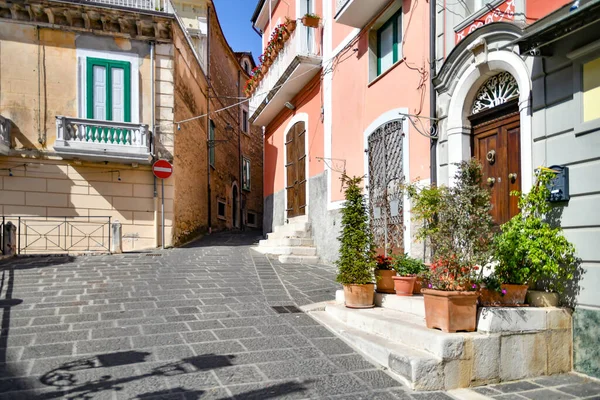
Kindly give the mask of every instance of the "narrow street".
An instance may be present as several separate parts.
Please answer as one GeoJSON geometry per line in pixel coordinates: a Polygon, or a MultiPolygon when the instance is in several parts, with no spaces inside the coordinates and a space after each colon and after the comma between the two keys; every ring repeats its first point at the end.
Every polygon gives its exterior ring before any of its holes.
{"type": "MultiPolygon", "coordinates": [[[[146,253],[107,256],[20,258],[2,261],[1,292],[2,318],[0,399],[272,399],[329,398],[354,399],[450,399],[445,393],[412,393],[378,367],[368,362],[343,342],[299,310],[299,306],[333,299],[338,285],[335,281],[335,268],[328,266],[282,265],[249,249],[259,236],[225,233],[211,236],[184,248],[146,253]]],[[[584,382],[575,374],[480,389],[481,393],[501,399],[531,398],[558,399],[592,396],[600,386],[584,382]],[[561,385],[564,391],[545,388],[561,385]],[[513,392],[530,389],[520,396],[513,392]]]]}

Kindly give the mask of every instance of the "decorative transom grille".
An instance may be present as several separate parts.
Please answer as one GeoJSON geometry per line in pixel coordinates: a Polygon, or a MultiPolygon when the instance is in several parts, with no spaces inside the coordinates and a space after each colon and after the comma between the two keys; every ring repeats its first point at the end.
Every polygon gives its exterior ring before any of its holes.
{"type": "Polygon", "coordinates": [[[476,114],[480,112],[497,106],[505,103],[519,96],[519,90],[518,85],[514,77],[509,72],[503,72],[488,79],[482,86],[477,93],[472,109],[472,114],[476,114]]]}
{"type": "Polygon", "coordinates": [[[403,164],[403,144],[402,119],[387,122],[372,133],[368,140],[369,183],[368,187],[370,220],[375,243],[380,248],[384,248],[387,255],[389,249],[403,249],[404,228],[403,223],[403,200],[402,185],[404,181],[403,164]]]}

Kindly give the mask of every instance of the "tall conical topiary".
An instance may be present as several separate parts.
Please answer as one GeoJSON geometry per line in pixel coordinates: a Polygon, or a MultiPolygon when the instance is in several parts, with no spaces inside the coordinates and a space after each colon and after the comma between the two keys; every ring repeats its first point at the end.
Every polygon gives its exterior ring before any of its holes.
{"type": "Polygon", "coordinates": [[[338,239],[340,243],[340,255],[336,263],[338,270],[337,282],[346,285],[355,284],[359,285],[373,283],[374,279],[373,273],[376,265],[374,240],[369,226],[368,217],[365,201],[360,185],[362,177],[349,177],[345,175],[341,178],[345,187],[345,201],[342,211],[342,231],[338,239]]]}

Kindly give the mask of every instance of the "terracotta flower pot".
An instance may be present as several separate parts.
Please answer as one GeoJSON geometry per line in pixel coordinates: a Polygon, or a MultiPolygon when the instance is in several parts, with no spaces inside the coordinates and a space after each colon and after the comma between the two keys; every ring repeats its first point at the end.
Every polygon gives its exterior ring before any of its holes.
{"type": "Polygon", "coordinates": [[[267,65],[263,64],[261,66],[261,72],[263,76],[268,72],[268,68],[269,68],[267,65]]]}
{"type": "Polygon", "coordinates": [[[423,289],[426,322],[427,328],[438,328],[445,332],[452,332],[463,331],[472,332],[476,330],[477,302],[478,292],[445,291],[430,289],[423,289]]]}
{"type": "Polygon", "coordinates": [[[416,280],[416,276],[395,276],[391,278],[395,281],[394,282],[396,294],[398,296],[413,296],[414,285],[416,280]]]}
{"type": "Polygon", "coordinates": [[[502,293],[497,291],[486,289],[488,288],[481,288],[479,292],[479,302],[480,306],[498,306],[502,304],[503,298],[502,293]]]}
{"type": "Polygon", "coordinates": [[[319,24],[320,19],[318,18],[313,17],[309,16],[304,16],[301,21],[306,27],[316,28],[320,25],[319,24]]]}
{"type": "Polygon", "coordinates": [[[297,21],[295,20],[288,20],[285,24],[286,28],[290,34],[294,32],[296,28],[297,24],[297,21]]]}
{"type": "Polygon", "coordinates": [[[552,292],[539,291],[529,290],[526,296],[528,304],[534,307],[557,307],[559,303],[559,297],[558,293],[552,292]]]}
{"type": "Polygon", "coordinates": [[[415,282],[413,290],[413,294],[421,294],[421,290],[423,287],[423,278],[419,277],[418,276],[415,282]]]}
{"type": "Polygon", "coordinates": [[[502,304],[508,305],[515,304],[524,304],[528,288],[528,285],[501,284],[501,289],[506,292],[502,298],[502,304]]]}
{"type": "Polygon", "coordinates": [[[374,308],[374,286],[376,285],[372,284],[354,285],[343,285],[344,289],[345,303],[346,307],[351,308],[374,308]]]}
{"type": "Polygon", "coordinates": [[[386,293],[391,294],[395,293],[393,276],[396,276],[396,272],[393,270],[385,270],[375,269],[376,283],[376,291],[379,293],[386,293]]]}
{"type": "Polygon", "coordinates": [[[282,33],[283,40],[284,42],[288,41],[288,40],[290,37],[290,35],[288,31],[284,30],[282,33]]]}

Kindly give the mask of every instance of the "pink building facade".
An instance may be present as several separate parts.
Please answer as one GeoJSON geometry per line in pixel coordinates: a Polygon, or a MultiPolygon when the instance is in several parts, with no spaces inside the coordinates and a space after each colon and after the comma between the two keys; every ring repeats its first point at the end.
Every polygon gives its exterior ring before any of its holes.
{"type": "Polygon", "coordinates": [[[263,47],[268,47],[272,31],[289,20],[296,21],[296,27],[272,61],[250,93],[249,112],[251,124],[263,127],[265,148],[264,179],[265,214],[264,229],[268,233],[299,220],[309,222],[318,256],[325,262],[337,259],[339,229],[341,220],[340,209],[343,203],[341,174],[364,176],[365,193],[369,196],[369,207],[379,246],[418,255],[424,251],[413,239],[409,203],[398,187],[406,181],[428,183],[430,178],[429,100],[430,96],[429,29],[429,3],[403,0],[259,0],[253,19],[254,28],[263,32],[263,47]],[[309,12],[320,17],[318,27],[305,27],[301,18],[309,12]]]}

